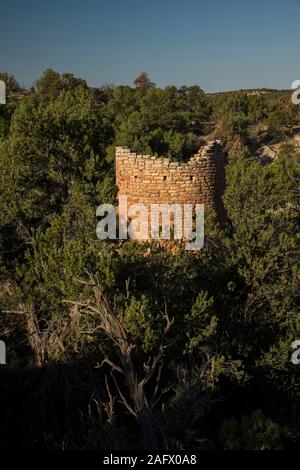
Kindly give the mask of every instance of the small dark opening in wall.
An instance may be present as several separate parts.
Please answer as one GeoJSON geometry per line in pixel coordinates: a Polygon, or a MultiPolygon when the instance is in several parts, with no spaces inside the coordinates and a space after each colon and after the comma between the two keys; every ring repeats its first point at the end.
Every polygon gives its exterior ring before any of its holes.
{"type": "Polygon", "coordinates": [[[167,176],[163,176],[163,181],[166,181],[167,180],[167,176]]]}
{"type": "Polygon", "coordinates": [[[137,175],[134,175],[134,179],[137,180],[137,175]]]}
{"type": "Polygon", "coordinates": [[[193,181],[193,176],[190,176],[190,181],[193,181]]]}

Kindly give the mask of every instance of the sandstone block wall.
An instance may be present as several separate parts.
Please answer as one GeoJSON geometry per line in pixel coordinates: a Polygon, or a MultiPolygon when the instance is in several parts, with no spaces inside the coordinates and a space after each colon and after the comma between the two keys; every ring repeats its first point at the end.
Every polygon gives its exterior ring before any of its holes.
{"type": "Polygon", "coordinates": [[[128,196],[128,204],[141,203],[147,206],[151,204],[188,204],[203,203],[213,208],[221,220],[225,218],[222,196],[225,188],[224,155],[221,143],[213,140],[203,147],[187,162],[174,162],[167,158],[161,158],[149,155],[140,155],[125,147],[116,147],[116,183],[118,187],[118,196],[128,196]]]}

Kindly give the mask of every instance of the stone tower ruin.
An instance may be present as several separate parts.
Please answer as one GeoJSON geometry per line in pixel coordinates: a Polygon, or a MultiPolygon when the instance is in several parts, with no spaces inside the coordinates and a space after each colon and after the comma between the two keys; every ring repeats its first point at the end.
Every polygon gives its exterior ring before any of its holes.
{"type": "Polygon", "coordinates": [[[167,158],[158,157],[147,155],[140,155],[133,152],[127,147],[116,147],[116,182],[118,189],[118,196],[127,196],[129,204],[143,204],[147,206],[151,204],[203,204],[214,209],[220,221],[224,220],[225,214],[222,198],[225,187],[224,154],[220,141],[211,141],[200,149],[188,162],[175,162],[167,158]]]}

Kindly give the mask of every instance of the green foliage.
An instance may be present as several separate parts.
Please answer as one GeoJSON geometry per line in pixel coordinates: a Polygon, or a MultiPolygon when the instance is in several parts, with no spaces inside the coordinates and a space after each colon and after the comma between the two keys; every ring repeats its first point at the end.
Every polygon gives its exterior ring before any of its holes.
{"type": "MultiPolygon", "coordinates": [[[[228,177],[228,184],[225,198],[229,215],[233,226],[233,232],[231,241],[232,259],[240,276],[244,279],[248,291],[245,309],[248,313],[248,327],[257,340],[263,345],[261,349],[256,347],[251,338],[245,338],[245,347],[256,362],[260,374],[264,375],[266,380],[294,395],[296,391],[296,381],[297,372],[288,361],[292,339],[297,337],[299,329],[298,288],[300,276],[298,259],[299,255],[299,214],[297,210],[299,199],[298,179],[299,175],[299,167],[295,166],[287,172],[287,155],[283,155],[274,165],[263,167],[256,163],[249,163],[242,159],[233,164],[228,177]]],[[[290,160],[289,167],[293,166],[290,160]]]]}
{"type": "Polygon", "coordinates": [[[152,350],[153,350],[158,341],[156,336],[155,327],[155,319],[151,311],[148,299],[143,295],[140,301],[139,301],[134,298],[131,299],[130,304],[126,308],[124,314],[124,324],[125,328],[133,342],[138,345],[146,354],[152,350]]]}
{"type": "Polygon", "coordinates": [[[187,352],[192,352],[207,343],[208,338],[215,334],[218,321],[217,317],[213,313],[213,298],[208,298],[208,293],[203,291],[199,293],[196,301],[192,307],[191,312],[185,315],[185,319],[188,331],[187,332],[188,341],[187,348],[187,352]]]}
{"type": "Polygon", "coordinates": [[[115,120],[117,130],[116,135],[116,141],[118,145],[127,145],[143,153],[151,153],[179,158],[190,156],[200,147],[202,132],[201,121],[208,117],[210,110],[207,98],[201,89],[196,86],[179,89],[170,86],[164,89],[152,88],[144,90],[142,96],[136,89],[136,93],[128,87],[116,87],[108,106],[115,120]]]}
{"type": "Polygon", "coordinates": [[[207,392],[203,375],[203,370],[195,365],[191,368],[186,367],[186,365],[176,367],[176,380],[174,380],[174,391],[173,395],[167,404],[163,407],[164,417],[162,426],[164,439],[170,449],[190,449],[209,450],[213,448],[213,444],[208,435],[205,425],[205,417],[209,411],[212,399],[210,392],[207,392]]]}
{"type": "Polygon", "coordinates": [[[277,450],[282,448],[282,443],[283,433],[282,429],[278,423],[274,422],[269,418],[265,417],[261,410],[257,410],[249,417],[243,415],[239,422],[234,418],[224,422],[220,434],[225,450],[277,450]]]}
{"type": "MultiPolygon", "coordinates": [[[[290,146],[282,147],[281,154],[271,165],[263,165],[251,158],[262,141],[275,141],[289,134],[289,129],[299,118],[296,110],[289,106],[287,96],[274,93],[256,94],[242,93],[207,96],[199,86],[155,88],[147,76],[139,77],[136,87],[110,86],[91,91],[84,81],[69,74],[59,74],[49,68],[36,83],[36,92],[0,109],[0,334],[8,342],[11,368],[1,380],[0,393],[10,405],[3,419],[17,429],[23,415],[21,432],[15,438],[15,447],[60,448],[63,441],[65,448],[104,449],[141,448],[139,426],[112,397],[116,377],[107,363],[99,367],[107,356],[118,364],[119,352],[112,340],[99,330],[99,316],[83,309],[93,296],[89,274],[100,283],[104,294],[110,300],[132,346],[137,375],[145,373],[163,342],[163,358],[159,360],[160,377],[151,376],[144,388],[158,389],[153,414],[160,449],[266,449],[289,448],[299,441],[299,369],[290,362],[291,344],[299,335],[299,154],[290,146]],[[205,245],[200,252],[187,252],[182,244],[174,242],[169,246],[156,242],[96,241],[96,207],[102,202],[114,203],[115,197],[114,159],[116,145],[126,145],[141,152],[183,159],[193,154],[208,136],[207,126],[214,126],[211,138],[218,136],[225,142],[229,157],[225,201],[228,219],[221,227],[207,209],[205,216],[205,245]],[[43,363],[37,367],[37,346],[42,350],[43,363]],[[174,321],[165,339],[166,317],[174,321]],[[14,391],[10,398],[6,384],[14,391]]],[[[128,383],[125,376],[118,383],[121,392],[126,393],[128,383]]],[[[20,90],[11,77],[11,92],[20,90]]]]}
{"type": "Polygon", "coordinates": [[[102,171],[106,165],[105,156],[105,149],[110,140],[111,131],[105,115],[98,108],[90,91],[78,87],[74,92],[63,92],[54,100],[47,105],[34,98],[22,101],[13,118],[9,140],[2,152],[1,165],[3,170],[1,172],[3,191],[1,197],[3,207],[18,206],[18,213],[16,217],[26,220],[41,219],[45,220],[51,213],[55,212],[67,201],[69,188],[78,181],[84,190],[96,202],[96,194],[101,192],[102,171]],[[9,174],[14,174],[14,179],[8,177],[9,174]]]}
{"type": "Polygon", "coordinates": [[[0,72],[0,80],[4,81],[6,85],[6,92],[9,93],[14,92],[18,92],[22,90],[22,88],[18,82],[15,77],[7,72],[0,72]]]}
{"type": "Polygon", "coordinates": [[[151,81],[147,73],[143,72],[139,74],[139,75],[134,81],[134,85],[139,88],[145,89],[150,88],[155,86],[156,85],[152,82],[151,81]]]}
{"type": "Polygon", "coordinates": [[[74,77],[74,75],[70,73],[66,73],[60,74],[52,69],[49,68],[43,72],[42,76],[35,82],[35,86],[37,93],[43,96],[50,98],[54,98],[62,91],[74,90],[79,87],[87,88],[86,81],[79,78],[74,77]]]}
{"type": "Polygon", "coordinates": [[[276,109],[272,112],[271,112],[269,116],[267,121],[269,126],[269,131],[272,137],[275,138],[281,138],[285,136],[286,132],[286,127],[290,124],[291,120],[291,116],[285,111],[281,109],[276,109]]]}

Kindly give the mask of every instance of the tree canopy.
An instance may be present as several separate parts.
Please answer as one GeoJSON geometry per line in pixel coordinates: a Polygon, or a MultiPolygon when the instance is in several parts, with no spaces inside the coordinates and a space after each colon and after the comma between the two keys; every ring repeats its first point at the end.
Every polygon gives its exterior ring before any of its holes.
{"type": "Polygon", "coordinates": [[[63,445],[65,449],[138,449],[143,447],[165,449],[293,449],[299,444],[299,367],[291,362],[291,345],[299,333],[299,151],[292,145],[283,145],[273,163],[265,164],[255,156],[261,144],[276,144],[292,135],[291,128],[299,122],[299,111],[290,105],[285,95],[270,94],[252,95],[242,92],[209,96],[197,86],[155,88],[145,72],[136,79],[135,86],[110,86],[90,89],[84,80],[48,69],[35,83],[36,90],[0,110],[0,338],[6,341],[9,368],[1,368],[0,399],[7,404],[1,412],[6,433],[0,447],[58,449],[63,445]],[[96,208],[101,202],[115,202],[114,154],[116,145],[126,145],[140,152],[169,156],[176,160],[189,158],[207,139],[221,137],[227,152],[225,205],[228,217],[225,225],[218,224],[213,213],[207,210],[205,216],[205,243],[202,251],[191,253],[175,240],[171,247],[158,242],[100,241],[96,239],[96,208]]]}

